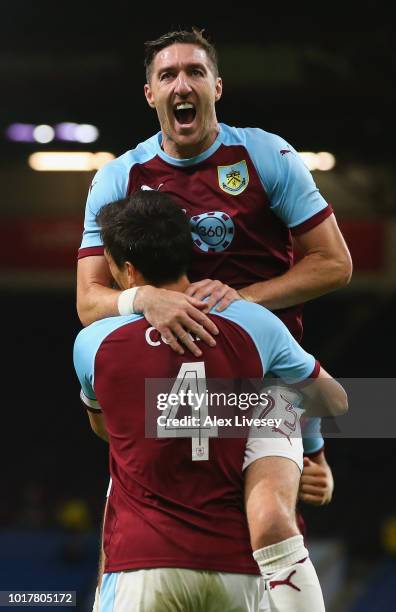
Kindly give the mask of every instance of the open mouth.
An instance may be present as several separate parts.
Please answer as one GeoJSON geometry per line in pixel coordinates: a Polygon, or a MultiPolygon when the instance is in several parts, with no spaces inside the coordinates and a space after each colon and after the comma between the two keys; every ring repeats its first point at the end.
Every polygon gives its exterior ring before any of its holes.
{"type": "Polygon", "coordinates": [[[193,104],[189,103],[178,103],[174,108],[174,114],[176,119],[179,124],[183,125],[187,125],[193,122],[195,118],[196,114],[196,110],[193,104]]]}

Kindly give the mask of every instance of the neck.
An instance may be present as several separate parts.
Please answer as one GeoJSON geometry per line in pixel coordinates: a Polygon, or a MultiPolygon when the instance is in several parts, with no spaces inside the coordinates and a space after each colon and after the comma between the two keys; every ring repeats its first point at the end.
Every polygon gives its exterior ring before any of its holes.
{"type": "Polygon", "coordinates": [[[161,289],[162,288],[179,292],[184,293],[187,288],[189,287],[190,283],[190,282],[186,275],[183,275],[181,278],[174,282],[161,285],[161,289]]]}
{"type": "MultiPolygon", "coordinates": [[[[158,285],[158,288],[160,288],[179,292],[184,293],[189,286],[190,282],[186,275],[184,275],[177,280],[177,281],[169,283],[158,285]]],[[[142,282],[135,283],[135,284],[131,286],[143,286],[151,283],[149,283],[142,280],[142,282]]]]}
{"type": "Polygon", "coordinates": [[[162,148],[168,156],[178,159],[189,159],[199,155],[211,147],[218,135],[220,130],[218,123],[216,122],[215,126],[206,134],[202,141],[195,143],[185,143],[176,142],[170,138],[169,134],[164,130],[162,128],[162,148]]]}

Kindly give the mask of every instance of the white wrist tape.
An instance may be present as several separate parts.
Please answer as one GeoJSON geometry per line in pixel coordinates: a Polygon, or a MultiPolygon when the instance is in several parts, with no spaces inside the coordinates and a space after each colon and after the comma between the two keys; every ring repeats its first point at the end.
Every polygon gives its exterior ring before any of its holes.
{"type": "Polygon", "coordinates": [[[136,293],[139,287],[133,287],[135,288],[130,288],[126,290],[122,291],[118,298],[118,310],[120,315],[129,315],[135,313],[134,308],[134,302],[136,293]]]}

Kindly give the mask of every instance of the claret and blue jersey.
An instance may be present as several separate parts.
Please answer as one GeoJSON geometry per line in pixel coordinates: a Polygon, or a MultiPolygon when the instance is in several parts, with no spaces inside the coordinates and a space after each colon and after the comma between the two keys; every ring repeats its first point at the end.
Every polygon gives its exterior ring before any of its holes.
{"type": "MultiPolygon", "coordinates": [[[[242,465],[246,445],[244,440],[210,438],[211,461],[191,461],[191,440],[146,440],[144,422],[144,378],[175,378],[185,358],[175,354],[155,336],[155,330],[149,332],[150,345],[145,338],[150,325],[140,316],[110,318],[93,324],[79,334],[75,348],[75,361],[86,404],[101,404],[111,441],[110,466],[114,484],[106,522],[105,549],[108,554],[106,571],[156,566],[206,568],[221,571],[257,573],[257,567],[252,559],[243,507],[243,482],[242,465]],[[199,533],[200,547],[197,551],[195,535],[199,533]]],[[[86,206],[84,234],[78,257],[104,254],[96,216],[101,207],[142,189],[162,190],[170,195],[189,216],[195,252],[189,276],[192,281],[204,278],[217,278],[237,289],[252,283],[273,278],[287,271],[293,263],[292,236],[305,232],[322,222],[332,211],[319,193],[309,172],[294,149],[281,138],[258,129],[238,129],[221,124],[217,139],[209,149],[193,159],[172,159],[161,149],[161,133],[154,136],[105,166],[97,173],[92,183],[86,206]]],[[[215,319],[221,333],[215,351],[201,342],[207,376],[259,378],[270,370],[273,375],[286,376],[289,368],[298,380],[311,376],[316,362],[298,346],[276,317],[258,305],[236,302],[215,319]]],[[[301,308],[296,306],[277,312],[295,338],[301,339],[301,308]]],[[[304,441],[305,450],[312,454],[324,444],[318,435],[304,441]]]]}
{"type": "Polygon", "coordinates": [[[191,370],[199,362],[204,364],[206,376],[211,379],[238,378],[261,378],[267,374],[298,382],[316,374],[319,367],[313,356],[306,353],[276,316],[260,306],[240,300],[233,303],[222,313],[210,313],[219,329],[217,345],[213,348],[201,343],[203,354],[200,358],[175,353],[161,340],[159,335],[142,316],[113,317],[96,322],[81,331],[75,341],[74,364],[81,384],[83,401],[89,408],[102,408],[110,444],[110,468],[113,484],[106,517],[104,543],[106,554],[106,571],[156,567],[181,567],[243,573],[258,573],[257,567],[252,558],[243,502],[243,464],[247,439],[210,438],[208,461],[192,461],[191,439],[154,439],[145,436],[145,378],[175,379],[186,361],[191,370]]]}
{"type": "MultiPolygon", "coordinates": [[[[195,247],[195,254],[189,276],[192,281],[204,278],[217,278],[236,289],[278,276],[287,271],[293,263],[291,236],[306,232],[320,223],[332,213],[332,209],[321,196],[308,170],[295,150],[280,137],[256,128],[235,128],[220,123],[220,132],[211,147],[195,158],[178,160],[169,156],[161,149],[161,133],[157,134],[103,167],[96,175],[92,183],[86,206],[84,234],[78,257],[103,254],[103,247],[95,217],[102,206],[113,201],[120,200],[141,189],[161,190],[171,195],[189,216],[195,247]]],[[[302,327],[300,306],[293,306],[277,313],[297,339],[301,339],[302,327]]]]}

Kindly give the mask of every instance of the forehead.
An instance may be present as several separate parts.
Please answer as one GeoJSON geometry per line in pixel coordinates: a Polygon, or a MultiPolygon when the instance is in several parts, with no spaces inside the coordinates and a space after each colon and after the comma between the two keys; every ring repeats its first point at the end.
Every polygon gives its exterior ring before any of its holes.
{"type": "Polygon", "coordinates": [[[184,43],[175,43],[158,52],[155,57],[153,63],[153,68],[156,72],[164,67],[173,66],[180,66],[192,64],[202,64],[206,66],[210,69],[211,67],[210,61],[205,50],[197,45],[184,43]]]}

